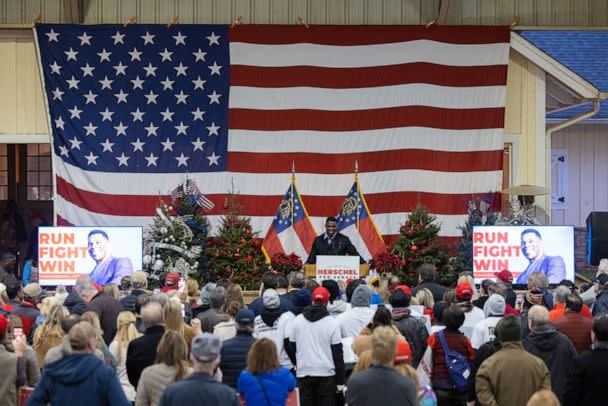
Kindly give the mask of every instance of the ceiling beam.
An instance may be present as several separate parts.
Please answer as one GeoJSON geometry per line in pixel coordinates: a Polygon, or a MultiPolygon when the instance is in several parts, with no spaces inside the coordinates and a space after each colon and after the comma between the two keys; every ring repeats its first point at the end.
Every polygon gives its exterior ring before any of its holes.
{"type": "Polygon", "coordinates": [[[65,18],[64,19],[64,23],[79,24],[83,24],[83,0],[62,0],[62,4],[65,18]]]}
{"type": "Polygon", "coordinates": [[[451,0],[440,0],[439,10],[438,13],[437,24],[441,25],[445,25],[447,22],[449,14],[450,4],[451,0]]]}

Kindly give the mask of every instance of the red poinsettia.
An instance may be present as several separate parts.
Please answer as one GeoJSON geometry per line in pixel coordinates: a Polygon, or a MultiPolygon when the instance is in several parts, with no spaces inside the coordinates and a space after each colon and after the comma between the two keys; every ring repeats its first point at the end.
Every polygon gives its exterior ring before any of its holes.
{"type": "Polygon", "coordinates": [[[286,255],[282,253],[278,253],[273,255],[270,262],[271,267],[275,272],[279,272],[284,274],[288,274],[295,271],[301,271],[303,264],[301,258],[297,254],[293,253],[286,255]]]}
{"type": "Polygon", "coordinates": [[[384,275],[388,273],[395,274],[407,265],[406,260],[398,255],[393,254],[386,252],[374,256],[370,261],[370,267],[376,270],[379,274],[384,275]]]}

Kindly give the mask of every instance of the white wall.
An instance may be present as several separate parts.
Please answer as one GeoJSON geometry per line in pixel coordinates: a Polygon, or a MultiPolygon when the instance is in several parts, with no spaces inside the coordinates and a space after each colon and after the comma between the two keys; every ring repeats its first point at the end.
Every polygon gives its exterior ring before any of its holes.
{"type": "Polygon", "coordinates": [[[567,208],[563,210],[553,209],[552,214],[552,225],[566,225],[585,226],[586,219],[591,211],[608,211],[608,125],[579,124],[553,134],[552,139],[552,149],[565,149],[568,153],[568,183],[567,208]]]}

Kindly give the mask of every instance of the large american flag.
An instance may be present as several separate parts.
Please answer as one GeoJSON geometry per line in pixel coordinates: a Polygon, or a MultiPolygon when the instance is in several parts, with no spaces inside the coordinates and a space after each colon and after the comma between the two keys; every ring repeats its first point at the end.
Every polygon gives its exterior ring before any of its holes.
{"type": "Polygon", "coordinates": [[[442,237],[458,236],[457,226],[464,223],[469,196],[501,189],[505,93],[509,45],[508,27],[328,26],[271,26],[173,25],[170,29],[162,25],[37,25],[36,32],[53,140],[57,223],[63,225],[146,225],[153,219],[159,195],[166,196],[187,177],[216,205],[209,213],[210,225],[217,226],[229,188],[238,191],[255,230],[264,235],[270,226],[295,162],[301,193],[316,228],[321,231],[324,217],[336,214],[350,185],[355,161],[359,161],[359,179],[376,224],[386,240],[396,235],[408,212],[421,202],[442,221],[442,237]]]}

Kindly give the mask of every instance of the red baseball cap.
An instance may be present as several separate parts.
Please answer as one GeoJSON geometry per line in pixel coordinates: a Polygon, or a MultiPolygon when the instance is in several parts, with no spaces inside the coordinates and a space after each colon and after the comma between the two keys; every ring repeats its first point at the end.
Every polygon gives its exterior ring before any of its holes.
{"type": "Polygon", "coordinates": [[[395,290],[399,289],[410,296],[413,296],[412,292],[409,286],[405,285],[399,285],[394,288],[394,290],[395,290]]]}
{"type": "Polygon", "coordinates": [[[322,287],[318,287],[313,291],[312,296],[312,302],[317,305],[325,305],[329,301],[330,295],[329,291],[326,288],[322,287]]]}
{"type": "Polygon", "coordinates": [[[455,290],[455,295],[457,299],[464,300],[470,300],[473,295],[474,292],[472,286],[467,282],[463,282],[459,284],[458,284],[455,290]]]}
{"type": "Polygon", "coordinates": [[[165,285],[177,285],[179,281],[180,277],[180,274],[177,272],[169,272],[166,277],[165,281],[165,285]]]}
{"type": "Polygon", "coordinates": [[[503,282],[508,283],[512,283],[513,281],[513,276],[511,272],[507,270],[503,270],[494,274],[497,279],[503,282]]]}
{"type": "Polygon", "coordinates": [[[393,361],[393,365],[401,364],[405,363],[410,364],[412,359],[412,354],[411,349],[408,343],[405,339],[402,339],[397,342],[397,351],[393,361]]]}
{"type": "Polygon", "coordinates": [[[0,314],[0,334],[4,335],[8,326],[8,320],[4,315],[0,314]]]}

